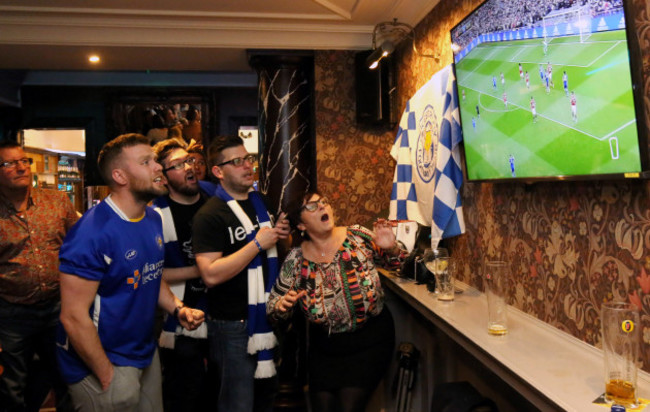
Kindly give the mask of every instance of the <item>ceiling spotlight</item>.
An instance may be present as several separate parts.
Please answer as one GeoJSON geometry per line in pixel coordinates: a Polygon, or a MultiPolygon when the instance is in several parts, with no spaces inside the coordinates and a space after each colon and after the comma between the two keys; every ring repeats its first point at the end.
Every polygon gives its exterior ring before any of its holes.
{"type": "Polygon", "coordinates": [[[376,48],[368,57],[365,61],[370,69],[375,69],[378,65],[381,59],[386,57],[394,51],[394,45],[392,41],[387,40],[382,43],[380,47],[376,48]]]}
{"type": "Polygon", "coordinates": [[[379,49],[376,49],[367,57],[366,62],[368,66],[369,69],[375,69],[378,65],[381,59],[386,56],[381,49],[382,48],[377,48],[379,49]]]}
{"type": "Polygon", "coordinates": [[[88,57],[89,62],[90,62],[95,64],[100,62],[100,57],[97,55],[92,55],[88,57]]]}
{"type": "Polygon", "coordinates": [[[376,25],[373,30],[372,43],[373,51],[366,60],[369,69],[375,69],[378,65],[380,60],[386,57],[394,51],[396,45],[406,38],[412,39],[412,46],[414,51],[418,56],[432,58],[439,60],[439,55],[431,55],[421,54],[416,48],[414,36],[414,28],[406,23],[398,22],[396,18],[390,22],[381,22],[376,25]],[[377,47],[378,41],[381,41],[379,47],[377,47]]]}

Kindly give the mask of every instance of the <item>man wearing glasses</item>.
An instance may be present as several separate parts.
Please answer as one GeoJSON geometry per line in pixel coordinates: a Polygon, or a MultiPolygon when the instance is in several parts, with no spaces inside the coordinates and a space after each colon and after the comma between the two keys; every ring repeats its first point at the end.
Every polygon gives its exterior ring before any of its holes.
{"type": "Polygon", "coordinates": [[[3,140],[0,144],[0,367],[5,369],[0,375],[0,411],[16,411],[37,410],[44,398],[39,388],[30,388],[27,384],[35,374],[33,358],[37,354],[56,393],[58,411],[72,410],[66,387],[58,371],[55,358],[55,334],[60,308],[58,257],[59,249],[67,232],[77,220],[77,214],[65,193],[54,190],[45,190],[32,187],[31,160],[17,142],[3,140]]]}
{"type": "Polygon", "coordinates": [[[274,226],[263,196],[251,189],[255,180],[254,165],[256,158],[246,151],[242,139],[236,136],[220,136],[213,140],[208,152],[210,171],[220,182],[214,197],[210,198],[194,217],[193,230],[193,245],[199,272],[208,289],[208,324],[210,355],[217,365],[221,383],[217,410],[232,412],[271,411],[275,384],[275,372],[272,349],[277,342],[266,320],[266,297],[277,276],[278,268],[276,242],[289,236],[289,224],[282,212],[274,226]]]}
{"type": "Polygon", "coordinates": [[[190,145],[187,149],[190,157],[194,159],[193,167],[196,178],[200,181],[209,180],[207,173],[207,167],[205,157],[203,150],[203,145],[195,143],[190,145]]]}
{"type": "MultiPolygon", "coordinates": [[[[156,144],[153,149],[167,182],[168,194],[157,198],[153,201],[155,209],[162,215],[165,252],[163,279],[170,285],[172,292],[182,300],[184,305],[203,310],[207,309],[206,287],[201,279],[196,265],[192,248],[192,221],[195,214],[204,204],[215,188],[207,182],[200,182],[194,167],[196,159],[189,154],[185,143],[175,139],[167,139],[156,144]]],[[[207,327],[203,323],[197,330],[189,331],[181,327],[173,316],[167,316],[159,342],[163,371],[163,394],[167,412],[213,410],[215,407],[207,402],[214,398],[214,388],[206,388],[207,377],[206,362],[208,358],[207,327]]]]}

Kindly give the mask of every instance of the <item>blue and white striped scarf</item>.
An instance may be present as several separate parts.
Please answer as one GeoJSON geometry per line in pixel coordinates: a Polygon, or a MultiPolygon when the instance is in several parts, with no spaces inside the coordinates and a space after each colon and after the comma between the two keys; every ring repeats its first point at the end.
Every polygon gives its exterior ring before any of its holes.
{"type": "MultiPolygon", "coordinates": [[[[277,250],[275,246],[257,254],[248,266],[248,333],[249,337],[248,346],[248,353],[252,355],[257,353],[258,361],[255,375],[256,379],[272,377],[276,374],[272,348],[277,345],[277,340],[267,320],[266,313],[266,304],[272,287],[277,279],[279,268],[277,250]],[[264,285],[263,268],[263,259],[266,259],[269,272],[266,286],[264,285]]],[[[234,199],[219,185],[216,190],[215,195],[227,204],[243,226],[246,231],[248,241],[253,241],[256,234],[253,224],[238,202],[234,199]]],[[[248,195],[255,210],[260,227],[272,227],[269,214],[259,192],[251,191],[248,195]]]]}

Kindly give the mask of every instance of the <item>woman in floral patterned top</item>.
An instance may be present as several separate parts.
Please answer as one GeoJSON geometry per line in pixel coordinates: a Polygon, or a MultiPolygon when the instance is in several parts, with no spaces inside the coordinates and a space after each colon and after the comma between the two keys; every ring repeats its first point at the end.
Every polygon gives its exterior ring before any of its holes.
{"type": "Polygon", "coordinates": [[[309,382],[309,394],[313,411],[364,411],[370,396],[384,375],[392,357],[395,339],[393,319],[383,300],[384,294],[375,265],[397,266],[406,253],[398,244],[390,226],[383,219],[375,224],[374,232],[360,226],[350,227],[335,226],[333,213],[327,198],[311,191],[289,215],[292,227],[300,231],[303,238],[301,245],[290,252],[283,264],[280,275],[271,292],[266,310],[272,319],[288,318],[294,305],[298,305],[310,324],[308,360],[309,382]]]}

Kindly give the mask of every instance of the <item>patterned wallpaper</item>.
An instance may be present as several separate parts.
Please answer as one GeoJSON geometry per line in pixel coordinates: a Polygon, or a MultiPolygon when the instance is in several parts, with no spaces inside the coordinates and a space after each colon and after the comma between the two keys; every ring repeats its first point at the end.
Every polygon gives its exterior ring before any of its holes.
{"type": "Polygon", "coordinates": [[[338,223],[343,225],[364,224],[380,214],[387,215],[395,162],[390,155],[390,151],[396,131],[379,128],[370,128],[357,125],[356,120],[354,66],[355,52],[326,51],[315,53],[315,79],[317,155],[317,186],[320,191],[331,198],[338,223]]]}
{"type": "MultiPolygon", "coordinates": [[[[632,302],[640,308],[642,316],[644,370],[650,371],[650,211],[650,181],[604,181],[535,183],[531,185],[504,183],[499,184],[465,183],[462,190],[467,233],[448,242],[453,255],[463,262],[461,280],[481,289],[481,264],[485,259],[498,257],[512,262],[513,275],[510,290],[510,304],[595,346],[600,347],[600,308],[603,302],[617,300],[632,302]]],[[[341,224],[364,222],[388,207],[394,163],[389,154],[395,131],[381,132],[357,129],[354,117],[353,52],[318,52],[316,56],[316,88],[318,188],[331,196],[341,224]]],[[[402,111],[406,102],[436,71],[452,62],[449,30],[479,4],[481,0],[442,1],[418,26],[418,49],[425,54],[441,53],[440,61],[416,56],[407,48],[399,56],[399,107],[402,111]]],[[[643,0],[633,0],[635,27],[642,51],[646,124],[650,125],[650,4],[643,0]]]]}

